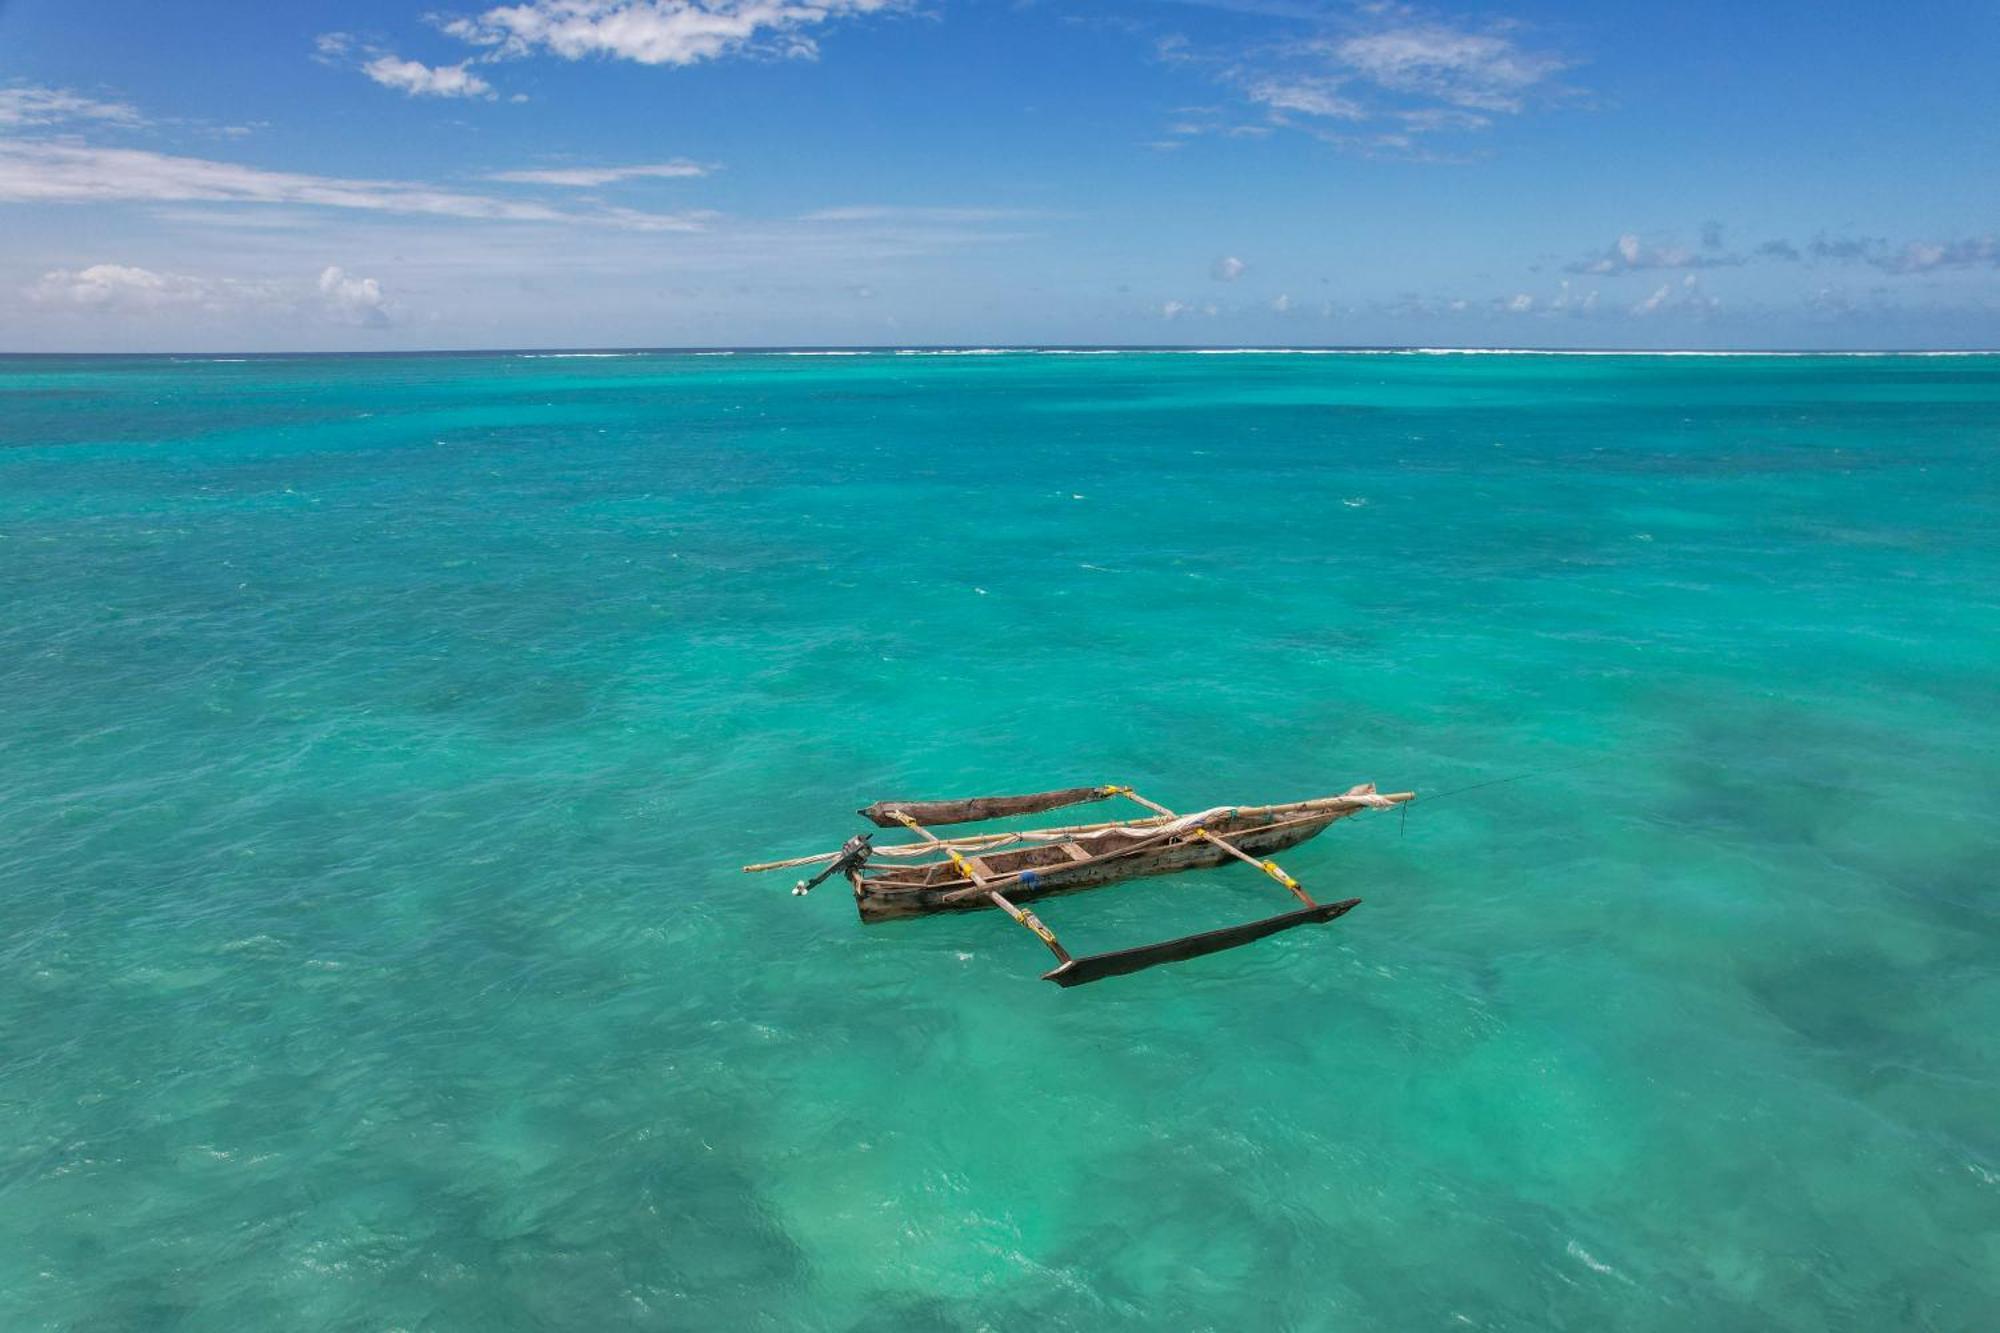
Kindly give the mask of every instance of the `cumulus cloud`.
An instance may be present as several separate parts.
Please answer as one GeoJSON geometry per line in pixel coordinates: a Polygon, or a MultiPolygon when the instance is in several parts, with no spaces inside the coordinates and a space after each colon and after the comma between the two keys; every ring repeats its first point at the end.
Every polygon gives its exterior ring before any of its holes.
{"type": "Polygon", "coordinates": [[[1662,308],[1665,302],[1669,299],[1673,289],[1672,284],[1662,284],[1650,295],[1634,305],[1631,312],[1638,315],[1649,315],[1662,308]]]}
{"type": "Polygon", "coordinates": [[[1270,301],[1270,306],[1273,311],[1281,314],[1289,312],[1292,307],[1292,298],[1287,294],[1281,294],[1270,301]]]}
{"type": "Polygon", "coordinates": [[[46,273],[29,291],[30,298],[40,303],[95,311],[126,312],[177,307],[202,307],[221,308],[233,302],[226,299],[233,294],[229,283],[186,275],[162,273],[139,267],[115,264],[97,264],[78,270],[57,269],[46,273]]]}
{"type": "Polygon", "coordinates": [[[493,58],[521,57],[542,51],[572,61],[596,56],[628,60],[642,64],[684,66],[728,56],[748,54],[811,59],[818,54],[815,32],[833,20],[907,8],[910,0],[525,0],[442,23],[443,31],[487,50],[493,58]]]}
{"type": "Polygon", "coordinates": [[[196,202],[247,205],[289,205],[516,222],[582,222],[639,230],[701,230],[703,215],[642,213],[620,208],[568,213],[533,201],[500,199],[417,183],[336,178],[267,170],[238,164],[137,150],[0,139],[0,202],[196,202]]]}
{"type": "Polygon", "coordinates": [[[355,68],[375,83],[402,92],[407,96],[494,100],[498,94],[491,84],[470,69],[471,60],[434,66],[400,56],[341,32],[328,32],[315,38],[314,59],[324,65],[355,68]]]}
{"type": "Polygon", "coordinates": [[[1698,276],[1692,272],[1683,276],[1678,283],[1664,283],[1631,307],[1631,313],[1641,318],[1664,313],[1681,313],[1706,314],[1719,307],[1719,302],[1702,290],[1698,276]]]}
{"type": "Polygon", "coordinates": [[[1235,282],[1249,267],[1243,260],[1234,256],[1224,256],[1217,259],[1211,267],[1211,276],[1214,280],[1222,282],[1235,282]]]}
{"type": "Polygon", "coordinates": [[[1672,244],[1648,243],[1635,233],[1625,233],[1603,251],[1565,265],[1565,271],[1580,274],[1607,275],[1644,270],[1709,268],[1740,265],[1743,261],[1739,257],[1723,254],[1697,252],[1672,244]]]}
{"type": "Polygon", "coordinates": [[[391,322],[392,308],[377,279],[349,277],[340,267],[326,267],[315,284],[190,275],[155,271],[137,266],[106,263],[75,269],[47,271],[26,293],[37,304],[80,312],[127,317],[179,310],[218,314],[262,310],[311,314],[362,327],[385,327],[391,322]]]}
{"type": "Polygon", "coordinates": [[[0,129],[45,127],[82,122],[121,128],[138,128],[146,123],[134,108],[124,103],[101,100],[67,90],[38,85],[19,85],[0,88],[0,129]]]}
{"type": "Polygon", "coordinates": [[[1544,309],[1554,313],[1584,316],[1596,313],[1599,296],[1598,290],[1594,288],[1586,292],[1580,293],[1573,290],[1569,281],[1565,279],[1560,282],[1557,296],[1544,304],[1544,309]]]}
{"type": "Polygon", "coordinates": [[[633,179],[657,178],[670,179],[703,177],[712,170],[705,165],[681,159],[661,163],[613,167],[586,167],[514,170],[491,173],[485,178],[493,181],[581,188],[590,188],[633,179]]]}
{"type": "Polygon", "coordinates": [[[1552,297],[1524,291],[1486,297],[1429,297],[1411,293],[1388,302],[1371,303],[1369,310],[1399,317],[1433,319],[1463,317],[1486,319],[1527,318],[1538,320],[1573,319],[1595,319],[1613,312],[1600,310],[1598,290],[1578,291],[1565,279],[1552,297]]]}
{"type": "Polygon", "coordinates": [[[1160,306],[1160,315],[1167,320],[1173,320],[1189,312],[1192,308],[1188,303],[1178,300],[1167,300],[1160,306]]]}
{"type": "Polygon", "coordinates": [[[329,312],[343,322],[372,327],[386,326],[390,321],[388,305],[377,279],[349,277],[340,266],[329,266],[322,271],[317,283],[317,288],[329,312]]]}
{"type": "Polygon", "coordinates": [[[426,96],[452,98],[492,98],[496,95],[492,85],[468,69],[469,61],[451,65],[428,66],[420,62],[385,53],[363,62],[360,68],[365,75],[378,84],[404,92],[408,96],[426,96]]]}

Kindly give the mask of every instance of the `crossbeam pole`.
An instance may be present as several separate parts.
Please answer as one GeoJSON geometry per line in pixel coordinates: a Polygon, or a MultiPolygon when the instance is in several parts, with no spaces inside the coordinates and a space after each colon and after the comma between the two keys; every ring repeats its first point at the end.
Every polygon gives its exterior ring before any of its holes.
{"type": "Polygon", "coordinates": [[[956,849],[937,837],[901,809],[884,812],[921,837],[939,846],[960,874],[984,891],[988,899],[1017,923],[1035,935],[1057,958],[1059,965],[1069,965],[1071,957],[1053,932],[1031,911],[1014,904],[996,889],[991,888],[989,879],[976,868],[956,849]]]}
{"type": "MultiPolygon", "coordinates": [[[[1196,828],[1192,833],[1192,837],[1210,842],[1237,859],[1256,868],[1284,887],[1308,907],[1315,907],[1316,903],[1296,880],[1272,860],[1260,860],[1248,854],[1227,840],[1203,828],[1196,828]]],[[[1129,786],[1109,788],[1113,794],[1119,794],[1161,815],[1171,818],[1176,817],[1173,811],[1141,795],[1129,786]]]]}

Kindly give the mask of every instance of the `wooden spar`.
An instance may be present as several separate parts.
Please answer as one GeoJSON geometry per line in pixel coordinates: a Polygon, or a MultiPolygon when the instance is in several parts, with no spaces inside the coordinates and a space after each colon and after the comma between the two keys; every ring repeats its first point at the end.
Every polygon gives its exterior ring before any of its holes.
{"type": "MultiPolygon", "coordinates": [[[[946,853],[961,873],[985,891],[992,904],[1039,938],[1058,960],[1058,970],[1071,965],[1073,960],[1052,931],[1032,912],[1015,905],[999,892],[987,887],[987,879],[976,865],[962,856],[956,849],[945,847],[946,853]]],[[[890,812],[895,820],[927,840],[944,845],[931,832],[901,809],[890,812]]]]}
{"type": "MultiPolygon", "coordinates": [[[[951,839],[931,838],[931,845],[947,845],[963,850],[978,847],[990,847],[1027,838],[1056,841],[1121,827],[1141,828],[1166,822],[1164,815],[1140,820],[1116,820],[1024,831],[965,836],[951,839]]],[[[1371,807],[1382,801],[1397,805],[1415,799],[1415,791],[1378,795],[1371,793],[1360,796],[1351,794],[1263,806],[1236,807],[1238,814],[1256,818],[1281,813],[1329,810],[1352,812],[1371,807]]],[[[745,874],[792,868],[829,861],[841,854],[837,851],[743,866],[745,874]]],[[[917,850],[930,850],[926,844],[902,844],[875,848],[874,855],[885,857],[906,856],[917,850]]]]}
{"type": "Polygon", "coordinates": [[[1060,966],[1070,966],[1073,960],[1051,931],[1031,911],[1018,907],[997,891],[992,891],[990,896],[995,905],[1042,940],[1058,960],[1060,966]]]}
{"type": "MultiPolygon", "coordinates": [[[[1287,889],[1308,908],[1317,907],[1316,903],[1297,881],[1273,861],[1252,857],[1234,844],[1204,828],[1198,827],[1192,831],[1192,837],[1213,843],[1231,856],[1259,870],[1287,889]]],[[[1129,786],[1113,789],[1131,800],[1164,816],[1173,817],[1174,812],[1142,796],[1129,786]]]]}
{"type": "Polygon", "coordinates": [[[1105,799],[1116,789],[1102,786],[1072,788],[1032,794],[914,802],[880,801],[858,811],[861,816],[882,827],[892,827],[899,823],[897,812],[907,814],[925,824],[955,824],[1037,813],[1072,805],[1105,799]]]}
{"type": "Polygon", "coordinates": [[[1318,906],[1315,902],[1296,880],[1271,860],[1260,860],[1251,856],[1228,841],[1203,829],[1196,829],[1193,834],[1195,838],[1211,842],[1233,857],[1258,869],[1286,888],[1308,907],[1318,906]]]}
{"type": "Polygon", "coordinates": [[[1178,818],[1177,813],[1142,796],[1129,786],[1120,786],[1109,789],[1113,794],[1122,795],[1168,819],[1178,818]]]}

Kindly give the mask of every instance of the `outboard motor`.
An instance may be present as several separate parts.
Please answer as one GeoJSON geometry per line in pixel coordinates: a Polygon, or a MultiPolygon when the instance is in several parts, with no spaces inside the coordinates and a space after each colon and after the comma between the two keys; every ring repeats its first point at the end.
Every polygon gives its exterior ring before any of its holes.
{"type": "Polygon", "coordinates": [[[873,833],[864,833],[855,836],[845,843],[830,864],[812,879],[798,881],[792,890],[793,896],[804,896],[828,878],[836,874],[859,868],[866,863],[872,851],[871,842],[873,833]]]}

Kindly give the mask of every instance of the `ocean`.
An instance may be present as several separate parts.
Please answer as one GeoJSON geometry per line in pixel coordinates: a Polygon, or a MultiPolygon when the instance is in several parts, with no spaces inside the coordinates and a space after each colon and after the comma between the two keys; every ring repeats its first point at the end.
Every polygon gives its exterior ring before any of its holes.
{"type": "MultiPolygon", "coordinates": [[[[0,359],[0,1325],[8,1329],[1972,1329],[2000,1309],[2000,356],[859,354],[0,359]],[[1365,900],[1338,923],[1071,991],[1046,984],[1040,943],[995,912],[861,926],[837,881],[802,900],[741,864],[838,847],[865,803],[1120,782],[1181,811],[1336,793],[1369,780],[1416,803],[1343,822],[1280,859],[1317,897],[1365,900]]],[[[1118,948],[1286,910],[1282,889],[1241,866],[1053,899],[1040,912],[1074,952],[1118,948]]]]}

